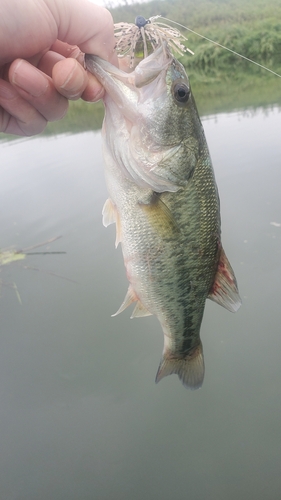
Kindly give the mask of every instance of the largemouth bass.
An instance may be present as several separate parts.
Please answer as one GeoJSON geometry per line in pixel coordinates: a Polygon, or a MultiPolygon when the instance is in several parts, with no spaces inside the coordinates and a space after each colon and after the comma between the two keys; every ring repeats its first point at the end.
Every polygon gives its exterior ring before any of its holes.
{"type": "Polygon", "coordinates": [[[152,54],[144,58],[132,72],[121,71],[107,62],[91,55],[86,56],[86,66],[104,86],[106,93],[104,100],[106,111],[102,132],[106,182],[110,196],[103,207],[103,224],[107,226],[112,223],[116,223],[116,246],[121,243],[129,285],[126,297],[116,315],[132,303],[137,302],[132,317],[139,317],[152,314],[157,316],[164,332],[164,350],[156,377],[156,383],[167,375],[175,373],[186,387],[195,389],[201,386],[204,378],[204,363],[200,331],[206,299],[210,298],[234,313],[240,307],[240,301],[235,276],[222,248],[219,198],[210,156],[203,129],[184,67],[174,58],[166,43],[162,43],[152,54]]]}

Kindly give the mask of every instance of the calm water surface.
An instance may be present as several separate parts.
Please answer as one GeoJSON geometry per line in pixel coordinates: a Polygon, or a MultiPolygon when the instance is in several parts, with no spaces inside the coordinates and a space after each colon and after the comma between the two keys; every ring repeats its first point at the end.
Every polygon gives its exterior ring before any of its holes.
{"type": "Polygon", "coordinates": [[[208,301],[202,327],[206,372],[203,388],[194,392],[186,390],[175,376],[167,377],[156,386],[154,380],[163,347],[163,334],[156,318],[129,320],[129,310],[114,319],[109,316],[117,310],[128,288],[120,250],[114,250],[114,228],[103,229],[100,212],[107,196],[103,175],[100,134],[92,132],[48,138],[42,137],[0,144],[1,170],[0,203],[1,247],[25,248],[61,235],[60,239],[40,250],[68,252],[61,255],[35,255],[1,268],[0,403],[0,498],[7,500],[142,500],[146,499],[235,500],[279,500],[281,496],[281,362],[281,195],[281,111],[275,107],[271,110],[217,115],[203,121],[213,160],[221,198],[223,241],[226,252],[236,273],[243,302],[242,309],[235,315],[208,301]],[[17,286],[23,305],[18,300],[13,284],[17,286]]]}

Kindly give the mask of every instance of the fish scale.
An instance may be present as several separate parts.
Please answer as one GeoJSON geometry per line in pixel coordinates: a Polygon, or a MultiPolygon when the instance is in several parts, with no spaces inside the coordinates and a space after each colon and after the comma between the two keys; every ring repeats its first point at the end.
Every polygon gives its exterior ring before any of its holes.
{"type": "Polygon", "coordinates": [[[184,67],[173,57],[166,43],[162,43],[152,54],[142,60],[134,70],[122,71],[94,56],[86,56],[86,66],[104,86],[106,91],[104,102],[106,110],[103,131],[103,146],[106,182],[110,198],[105,204],[103,212],[103,225],[116,224],[116,244],[121,243],[129,287],[124,301],[116,314],[121,312],[132,303],[136,304],[132,317],[156,314],[164,334],[164,350],[156,377],[156,383],[167,375],[176,373],[185,386],[194,389],[202,386],[204,375],[204,363],[200,331],[207,296],[233,312],[237,310],[241,303],[234,274],[221,245],[220,215],[219,198],[211,160],[203,129],[184,67]]]}

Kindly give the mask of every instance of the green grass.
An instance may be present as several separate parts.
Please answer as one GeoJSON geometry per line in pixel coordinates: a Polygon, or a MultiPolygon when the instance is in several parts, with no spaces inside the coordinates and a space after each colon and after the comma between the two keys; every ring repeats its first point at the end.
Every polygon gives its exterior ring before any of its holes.
{"type": "Polygon", "coordinates": [[[49,123],[45,131],[45,135],[52,134],[56,134],[66,132],[70,132],[75,133],[88,130],[97,130],[101,128],[104,114],[104,110],[103,103],[100,101],[96,103],[90,103],[80,100],[78,101],[70,102],[67,116],[62,120],[57,122],[49,123]]]}
{"type": "MultiPolygon", "coordinates": [[[[281,0],[155,0],[148,3],[120,6],[111,10],[115,22],[134,22],[136,15],[142,15],[147,18],[159,14],[178,22],[223,45],[281,74],[281,0]]],[[[182,31],[188,38],[188,47],[195,52],[194,56],[186,54],[180,59],[185,66],[190,79],[200,115],[212,114],[218,112],[281,104],[281,79],[219,47],[187,31],[182,31]]],[[[89,104],[79,100],[70,104],[67,116],[61,121],[48,124],[45,134],[54,134],[70,132],[74,133],[82,131],[100,129],[103,117],[103,103],[89,104]]],[[[5,138],[14,138],[12,135],[5,138]]]]}
{"type": "MultiPolygon", "coordinates": [[[[147,3],[120,6],[111,10],[115,22],[126,21],[132,23],[137,15],[142,15],[146,18],[160,14],[184,25],[264,65],[281,74],[281,22],[281,0],[155,0],[147,3]]],[[[281,79],[194,35],[183,31],[188,38],[188,47],[195,52],[194,56],[187,54],[180,58],[185,66],[190,79],[200,115],[204,115],[219,112],[277,104],[281,104],[281,79]]],[[[100,103],[92,107],[80,102],[71,104],[69,113],[63,122],[68,131],[72,131],[92,129],[100,126],[102,119],[102,108],[100,103]]],[[[48,124],[47,134],[59,129],[58,124],[48,124]]]]}
{"type": "MultiPolygon", "coordinates": [[[[249,58],[266,65],[273,66],[281,66],[281,0],[166,0],[162,1],[156,0],[148,3],[119,7],[111,10],[115,22],[125,21],[134,22],[135,16],[139,14],[147,18],[159,14],[183,25],[249,58]]],[[[195,67],[203,69],[208,72],[208,68],[223,67],[227,64],[243,65],[243,60],[232,54],[189,32],[182,30],[188,38],[188,46],[196,53],[190,64],[195,67]]]]}

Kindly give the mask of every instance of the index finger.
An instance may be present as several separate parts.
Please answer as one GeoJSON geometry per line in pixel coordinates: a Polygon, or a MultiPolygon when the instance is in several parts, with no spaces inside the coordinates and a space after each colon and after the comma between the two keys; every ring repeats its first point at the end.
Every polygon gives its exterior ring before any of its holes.
{"type": "Polygon", "coordinates": [[[77,45],[71,45],[61,41],[62,40],[56,40],[49,49],[51,51],[55,52],[59,54],[65,58],[73,58],[77,60],[82,64],[83,64],[83,54],[77,45]]]}

